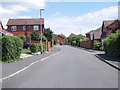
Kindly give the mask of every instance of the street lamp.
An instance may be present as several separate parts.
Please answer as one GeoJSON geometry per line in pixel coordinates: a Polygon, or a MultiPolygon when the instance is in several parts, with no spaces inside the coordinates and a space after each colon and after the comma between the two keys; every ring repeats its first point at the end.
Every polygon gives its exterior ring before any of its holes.
{"type": "Polygon", "coordinates": [[[41,18],[42,13],[41,12],[46,9],[42,8],[40,10],[40,30],[41,38],[40,43],[42,43],[42,16],[41,18]]]}

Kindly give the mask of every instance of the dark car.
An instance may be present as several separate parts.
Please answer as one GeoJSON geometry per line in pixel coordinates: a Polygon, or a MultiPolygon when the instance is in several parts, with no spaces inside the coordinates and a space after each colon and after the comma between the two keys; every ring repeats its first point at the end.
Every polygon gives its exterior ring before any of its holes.
{"type": "Polygon", "coordinates": [[[28,48],[30,45],[30,43],[28,42],[23,42],[23,48],[28,49],[28,48]]]}

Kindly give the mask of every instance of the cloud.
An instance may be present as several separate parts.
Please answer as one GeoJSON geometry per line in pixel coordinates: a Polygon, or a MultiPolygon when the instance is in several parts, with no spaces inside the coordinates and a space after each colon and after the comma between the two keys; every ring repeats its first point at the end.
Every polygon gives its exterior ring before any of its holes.
{"type": "Polygon", "coordinates": [[[11,0],[13,1],[7,2],[4,1],[0,7],[0,15],[2,15],[1,18],[1,20],[5,29],[6,27],[7,29],[6,25],[9,18],[26,18],[24,17],[28,18],[31,18],[31,16],[20,16],[21,13],[31,12],[32,8],[34,10],[35,9],[44,8],[45,6],[45,0],[20,0],[20,2],[16,2],[16,0],[11,0]]]}
{"type": "Polygon", "coordinates": [[[45,23],[46,27],[49,27],[55,31],[55,33],[59,34],[62,33],[66,35],[67,36],[71,33],[79,34],[81,32],[83,34],[84,34],[89,31],[97,28],[101,26],[102,25],[102,21],[105,20],[113,20],[118,18],[118,6],[113,6],[115,7],[111,7],[105,8],[95,12],[91,12],[86,14],[82,16],[74,17],[70,17],[60,16],[60,15],[59,13],[57,17],[56,15],[58,14],[54,13],[56,14],[52,16],[54,17],[48,18],[47,18],[45,23]]]}

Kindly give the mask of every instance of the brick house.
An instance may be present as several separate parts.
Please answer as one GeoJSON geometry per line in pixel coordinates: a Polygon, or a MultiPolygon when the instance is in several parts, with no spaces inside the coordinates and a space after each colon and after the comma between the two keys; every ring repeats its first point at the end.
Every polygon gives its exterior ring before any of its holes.
{"type": "Polygon", "coordinates": [[[66,41],[64,37],[59,35],[56,35],[55,39],[56,43],[56,45],[62,45],[66,43],[66,41]]]}
{"type": "Polygon", "coordinates": [[[106,37],[108,34],[115,33],[116,30],[120,29],[120,20],[110,20],[108,21],[103,21],[102,26],[98,28],[95,30],[89,31],[91,32],[86,33],[86,37],[90,38],[90,40],[99,41],[103,41],[106,37]]]}
{"type": "Polygon", "coordinates": [[[0,35],[5,36],[13,36],[13,34],[4,30],[1,20],[0,22],[0,35]]]}
{"type": "Polygon", "coordinates": [[[103,43],[104,40],[107,36],[109,34],[115,33],[116,30],[120,29],[120,20],[106,20],[108,21],[103,21],[102,26],[96,29],[97,30],[92,30],[87,33],[86,32],[86,37],[90,39],[91,40],[82,43],[82,47],[91,48],[93,48],[94,42],[95,42],[99,41],[103,43]]]}
{"type": "Polygon", "coordinates": [[[44,30],[44,18],[40,19],[41,18],[33,18],[35,19],[31,18],[33,19],[9,19],[7,25],[7,30],[11,33],[16,36],[23,35],[28,36],[29,41],[30,39],[30,35],[32,31],[37,31],[35,32],[41,33],[41,31],[43,34],[44,30]],[[42,31],[41,30],[41,24],[42,26],[42,31]]]}

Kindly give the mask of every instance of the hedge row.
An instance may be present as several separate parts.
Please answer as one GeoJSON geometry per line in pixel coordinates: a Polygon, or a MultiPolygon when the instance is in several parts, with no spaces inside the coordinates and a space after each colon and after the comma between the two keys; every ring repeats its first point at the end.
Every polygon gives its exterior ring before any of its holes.
{"type": "Polygon", "coordinates": [[[120,30],[116,30],[118,31],[114,34],[110,35],[105,39],[104,44],[104,48],[107,55],[113,58],[117,58],[120,59],[120,30]]]}
{"type": "Polygon", "coordinates": [[[43,53],[44,52],[46,47],[45,48],[45,44],[36,44],[34,43],[30,45],[30,49],[32,53],[36,53],[39,52],[43,53]]]}
{"type": "Polygon", "coordinates": [[[21,51],[23,46],[23,41],[19,38],[15,36],[3,36],[2,39],[2,61],[10,60],[14,60],[18,58],[20,58],[21,51]]]}

